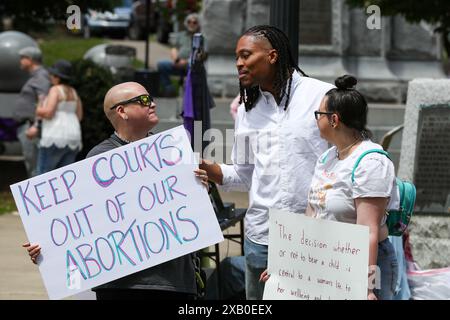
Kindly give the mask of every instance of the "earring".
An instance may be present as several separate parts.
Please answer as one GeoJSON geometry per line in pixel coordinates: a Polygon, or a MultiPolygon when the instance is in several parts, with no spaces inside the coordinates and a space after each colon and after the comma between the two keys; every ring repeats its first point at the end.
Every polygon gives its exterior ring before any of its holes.
{"type": "Polygon", "coordinates": [[[124,120],[128,120],[128,116],[126,114],[124,117],[124,120]]]}

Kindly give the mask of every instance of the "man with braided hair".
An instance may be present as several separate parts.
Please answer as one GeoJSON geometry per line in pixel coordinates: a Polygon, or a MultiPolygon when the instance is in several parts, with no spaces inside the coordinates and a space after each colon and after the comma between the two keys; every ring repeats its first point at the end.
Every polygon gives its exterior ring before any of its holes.
{"type": "Polygon", "coordinates": [[[201,168],[208,172],[209,179],[219,184],[224,191],[236,190],[249,192],[249,206],[245,219],[245,233],[244,248],[246,260],[246,289],[247,299],[262,299],[264,284],[258,280],[267,265],[267,255],[269,220],[269,208],[282,209],[298,213],[304,213],[307,205],[307,195],[317,159],[327,148],[327,143],[321,139],[314,116],[314,111],[318,110],[322,99],[327,91],[334,87],[330,84],[307,77],[303,71],[295,64],[287,36],[280,30],[271,26],[262,25],[250,28],[239,38],[236,49],[236,64],[239,75],[240,91],[240,101],[235,124],[235,141],[232,152],[232,165],[218,164],[203,160],[201,168]]]}

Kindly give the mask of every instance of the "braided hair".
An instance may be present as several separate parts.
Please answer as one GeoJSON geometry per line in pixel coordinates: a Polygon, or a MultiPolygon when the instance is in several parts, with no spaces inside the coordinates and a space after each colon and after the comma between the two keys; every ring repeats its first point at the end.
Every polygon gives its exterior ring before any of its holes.
{"type": "MultiPolygon", "coordinates": [[[[271,45],[278,53],[278,58],[275,65],[277,69],[276,72],[274,84],[275,99],[281,102],[287,90],[286,100],[284,110],[286,110],[288,106],[292,82],[292,75],[295,69],[304,76],[307,76],[298,66],[295,62],[290,46],[289,38],[279,29],[275,27],[267,25],[253,26],[245,32],[242,36],[246,36],[263,37],[268,40],[271,45]]],[[[241,83],[239,83],[240,91],[240,103],[244,102],[246,111],[252,110],[260,94],[258,86],[250,88],[244,88],[241,83]]]]}

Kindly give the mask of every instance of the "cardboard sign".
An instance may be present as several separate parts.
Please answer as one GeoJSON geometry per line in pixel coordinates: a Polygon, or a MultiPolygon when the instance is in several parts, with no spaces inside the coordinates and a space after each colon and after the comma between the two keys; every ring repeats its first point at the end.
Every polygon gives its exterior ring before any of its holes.
{"type": "Polygon", "coordinates": [[[83,291],[223,241],[223,236],[206,190],[193,171],[197,166],[184,127],[180,126],[73,164],[12,185],[11,189],[30,243],[39,243],[42,248],[38,265],[50,299],[60,299],[83,291]]]}
{"type": "Polygon", "coordinates": [[[265,283],[264,299],[340,300],[345,299],[367,300],[368,272],[369,227],[317,219],[280,210],[271,209],[269,214],[270,218],[268,264],[269,280],[265,283]]]}

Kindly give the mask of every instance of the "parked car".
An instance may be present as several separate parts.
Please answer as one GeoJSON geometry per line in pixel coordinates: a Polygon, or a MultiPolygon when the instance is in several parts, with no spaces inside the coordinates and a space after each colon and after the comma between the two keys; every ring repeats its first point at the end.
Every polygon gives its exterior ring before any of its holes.
{"type": "Polygon", "coordinates": [[[109,33],[119,33],[123,36],[127,35],[131,20],[132,0],[122,0],[122,5],[114,8],[112,12],[110,11],[101,12],[94,10],[88,9],[88,12],[84,15],[83,26],[83,35],[86,39],[93,35],[109,33]]]}

